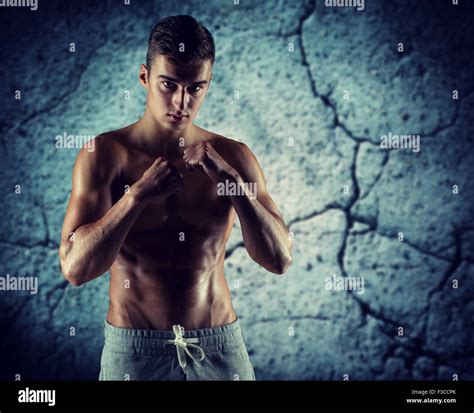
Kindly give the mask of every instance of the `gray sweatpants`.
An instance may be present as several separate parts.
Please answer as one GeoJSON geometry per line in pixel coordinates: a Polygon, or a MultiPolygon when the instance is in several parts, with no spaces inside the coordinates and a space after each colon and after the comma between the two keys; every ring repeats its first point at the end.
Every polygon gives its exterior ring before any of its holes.
{"type": "Polygon", "coordinates": [[[101,367],[99,380],[255,380],[255,374],[242,336],[240,323],[238,317],[234,322],[217,327],[195,330],[186,330],[178,325],[173,325],[173,331],[147,330],[132,329],[115,327],[106,321],[104,329],[105,343],[101,358],[101,367]]]}

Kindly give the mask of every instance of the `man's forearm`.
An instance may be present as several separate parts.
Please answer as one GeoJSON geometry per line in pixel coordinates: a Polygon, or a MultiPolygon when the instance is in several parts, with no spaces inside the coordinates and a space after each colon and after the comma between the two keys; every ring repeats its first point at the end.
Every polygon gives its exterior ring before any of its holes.
{"type": "Polygon", "coordinates": [[[80,285],[98,277],[107,271],[114,262],[130,228],[145,206],[145,202],[136,197],[132,192],[133,186],[129,193],[124,195],[102,218],[95,222],[80,226],[62,242],[60,251],[62,271],[73,285],[80,285]]]}
{"type": "MultiPolygon", "coordinates": [[[[253,259],[268,270],[272,272],[280,274],[286,271],[292,260],[291,247],[292,249],[292,243],[288,229],[282,220],[271,212],[260,203],[257,198],[251,199],[248,193],[244,194],[229,196],[240,220],[245,247],[253,259]]],[[[244,180],[237,174],[230,175],[224,178],[238,185],[242,185],[244,180]]]]}

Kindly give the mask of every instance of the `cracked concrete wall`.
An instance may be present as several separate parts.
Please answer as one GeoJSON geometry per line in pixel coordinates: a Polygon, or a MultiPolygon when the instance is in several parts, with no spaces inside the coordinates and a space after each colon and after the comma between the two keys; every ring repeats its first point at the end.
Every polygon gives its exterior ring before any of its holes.
{"type": "Polygon", "coordinates": [[[473,108],[472,5],[465,1],[454,7],[449,0],[391,1],[366,0],[363,12],[351,7],[326,7],[324,1],[209,1],[130,1],[78,1],[40,0],[38,12],[9,8],[0,9],[1,58],[4,69],[1,76],[2,217],[0,242],[1,276],[38,276],[39,293],[0,291],[0,378],[11,380],[19,373],[22,379],[97,379],[103,338],[102,329],[108,303],[108,274],[78,289],[67,284],[61,276],[57,253],[60,231],[70,191],[72,167],[78,150],[55,149],[55,137],[64,133],[94,135],[133,123],[143,112],[145,94],[136,81],[139,64],[144,61],[149,30],[162,16],[190,13],[207,26],[215,37],[217,53],[213,84],[197,122],[202,127],[244,142],[254,151],[265,173],[269,190],[294,235],[294,263],[285,276],[273,276],[251,260],[243,247],[238,221],[229,242],[225,270],[258,379],[374,380],[423,379],[474,379],[473,227],[473,108]],[[382,135],[420,135],[420,150],[381,148],[382,135]],[[359,280],[359,290],[348,290],[347,280],[359,280]],[[234,99],[234,90],[240,91],[240,99],[234,99]]]}

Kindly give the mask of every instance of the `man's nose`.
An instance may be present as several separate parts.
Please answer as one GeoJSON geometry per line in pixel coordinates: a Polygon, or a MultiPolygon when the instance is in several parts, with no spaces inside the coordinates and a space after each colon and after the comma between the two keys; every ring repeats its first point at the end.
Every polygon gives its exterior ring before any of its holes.
{"type": "Polygon", "coordinates": [[[173,95],[173,100],[172,102],[174,107],[180,110],[184,110],[184,109],[187,105],[189,98],[188,94],[186,92],[185,88],[181,88],[183,89],[177,89],[175,93],[173,95]]]}

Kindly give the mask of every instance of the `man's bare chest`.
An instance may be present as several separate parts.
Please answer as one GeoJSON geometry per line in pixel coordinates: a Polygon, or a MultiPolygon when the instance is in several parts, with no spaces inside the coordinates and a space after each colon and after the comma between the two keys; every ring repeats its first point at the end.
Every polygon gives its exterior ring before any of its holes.
{"type": "MultiPolygon", "coordinates": [[[[149,202],[131,228],[130,233],[146,231],[177,229],[187,226],[197,229],[211,230],[212,228],[225,230],[231,218],[232,205],[228,198],[218,194],[217,185],[200,169],[187,169],[183,160],[171,162],[181,173],[184,181],[184,190],[177,194],[172,194],[163,204],[149,202]]],[[[114,181],[112,185],[112,197],[113,203],[117,202],[122,196],[126,196],[132,185],[140,179],[151,161],[126,165],[114,181]]]]}

